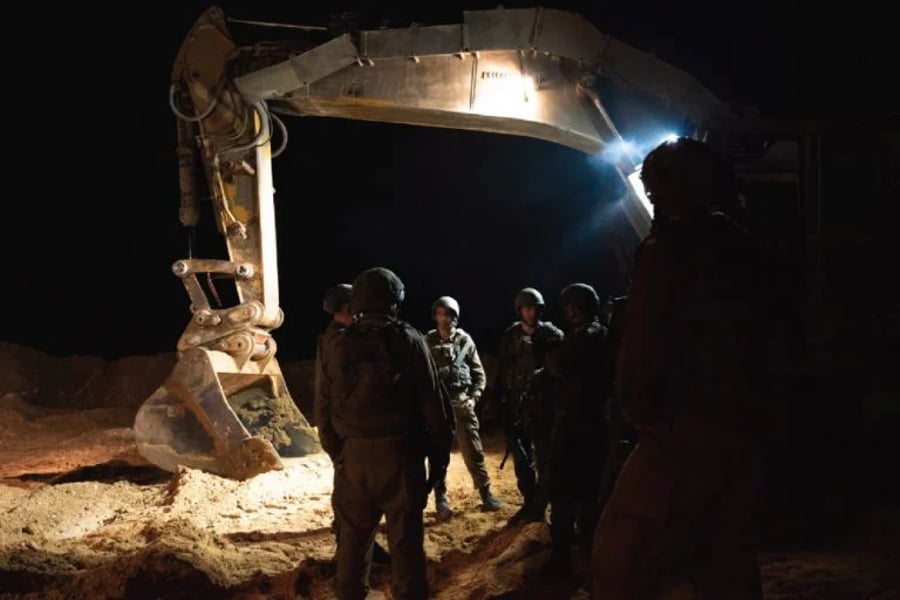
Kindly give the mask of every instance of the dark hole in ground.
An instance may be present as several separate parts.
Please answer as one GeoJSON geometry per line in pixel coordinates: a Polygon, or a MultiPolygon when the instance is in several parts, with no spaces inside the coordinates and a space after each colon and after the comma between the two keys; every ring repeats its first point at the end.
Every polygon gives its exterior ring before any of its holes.
{"type": "Polygon", "coordinates": [[[55,576],[29,571],[24,571],[0,569],[0,582],[2,582],[2,586],[0,586],[0,592],[11,594],[31,594],[40,593],[56,581],[55,576]]]}
{"type": "Polygon", "coordinates": [[[40,482],[49,482],[61,474],[57,472],[55,473],[28,473],[19,475],[13,478],[5,478],[3,479],[40,482]]]}
{"type": "Polygon", "coordinates": [[[207,575],[186,562],[171,555],[165,555],[149,563],[128,580],[125,587],[125,598],[132,600],[193,600],[197,598],[220,598],[227,597],[224,589],[212,583],[207,575]]]}
{"type": "Polygon", "coordinates": [[[136,465],[121,461],[112,461],[95,465],[85,466],[69,471],[54,473],[29,473],[20,475],[15,478],[19,480],[41,482],[53,485],[67,483],[91,481],[106,483],[114,483],[120,481],[126,481],[139,485],[150,485],[164,483],[171,479],[172,474],[153,465],[136,465]]]}

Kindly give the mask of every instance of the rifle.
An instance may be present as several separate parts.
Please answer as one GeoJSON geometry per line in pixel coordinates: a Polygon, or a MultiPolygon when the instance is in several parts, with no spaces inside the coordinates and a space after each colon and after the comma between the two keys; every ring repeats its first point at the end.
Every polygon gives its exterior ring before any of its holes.
{"type": "MultiPolygon", "coordinates": [[[[511,448],[507,445],[504,455],[499,466],[499,468],[501,471],[504,467],[511,453],[511,448]]],[[[527,456],[521,438],[516,437],[514,443],[517,445],[522,456],[527,456]]]]}
{"type": "Polygon", "coordinates": [[[507,445],[504,455],[499,465],[499,470],[503,470],[508,459],[511,453],[509,445],[507,445]]]}
{"type": "MultiPolygon", "coordinates": [[[[533,392],[534,378],[531,378],[519,395],[516,404],[516,418],[512,425],[512,432],[514,435],[514,442],[517,446],[522,456],[528,456],[521,439],[521,434],[527,429],[526,420],[530,422],[531,415],[526,413],[534,409],[533,405],[533,392]]],[[[499,469],[503,469],[513,449],[507,444],[504,456],[500,464],[499,469]]]]}

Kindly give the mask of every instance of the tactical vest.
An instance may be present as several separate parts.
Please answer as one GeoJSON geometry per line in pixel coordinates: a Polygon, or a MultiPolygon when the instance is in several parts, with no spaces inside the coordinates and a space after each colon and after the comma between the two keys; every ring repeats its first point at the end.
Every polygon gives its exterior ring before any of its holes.
{"type": "Polygon", "coordinates": [[[610,392],[611,376],[607,337],[607,329],[595,320],[578,331],[567,333],[564,342],[547,357],[547,370],[554,384],[553,410],[559,413],[568,413],[577,417],[601,421],[603,408],[610,392]]]}
{"type": "Polygon", "coordinates": [[[456,395],[469,389],[472,384],[472,375],[467,360],[474,347],[474,343],[471,337],[458,330],[448,339],[444,341],[436,331],[430,332],[426,338],[438,371],[440,379],[452,395],[456,395]]]}
{"type": "Polygon", "coordinates": [[[531,384],[533,378],[544,366],[546,353],[563,339],[562,333],[553,325],[547,322],[541,322],[538,327],[531,335],[526,334],[518,325],[507,332],[505,353],[508,363],[503,365],[504,373],[504,384],[508,390],[515,394],[525,391],[531,384]]]}
{"type": "Polygon", "coordinates": [[[332,419],[336,432],[343,437],[383,437],[408,434],[418,413],[415,407],[412,382],[408,373],[409,365],[408,354],[409,344],[407,327],[402,321],[375,326],[350,326],[334,340],[329,357],[331,380],[332,419]]]}

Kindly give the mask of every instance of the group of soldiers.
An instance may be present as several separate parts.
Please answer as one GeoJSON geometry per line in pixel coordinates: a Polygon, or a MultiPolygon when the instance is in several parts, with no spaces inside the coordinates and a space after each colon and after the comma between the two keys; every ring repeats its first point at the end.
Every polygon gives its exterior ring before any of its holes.
{"type": "MultiPolygon", "coordinates": [[[[653,228],[638,250],[628,295],[603,304],[593,286],[580,282],[564,287],[559,297],[566,331],[547,320],[545,299],[536,288],[523,288],[515,298],[516,321],[502,333],[496,382],[490,396],[502,415],[507,449],[500,468],[512,457],[522,504],[509,524],[548,521],[553,549],[542,573],[548,577],[572,574],[571,553],[578,548],[591,560],[591,581],[586,585],[594,598],[651,598],[672,582],[691,587],[696,598],[760,598],[761,594],[756,549],[761,483],[759,400],[763,378],[762,300],[759,293],[762,253],[747,232],[726,215],[736,204],[736,184],[727,163],[703,143],[682,137],[657,148],[643,161],[642,178],[655,212],[653,228]]],[[[334,319],[318,340],[314,414],[322,444],[335,466],[333,501],[337,542],[337,597],[343,600],[366,598],[373,555],[391,563],[393,597],[408,599],[427,598],[423,512],[433,491],[438,521],[453,518],[445,482],[454,438],[486,512],[500,511],[485,464],[477,409],[488,383],[474,339],[459,326],[461,307],[453,297],[440,297],[431,308],[436,327],[424,335],[398,316],[406,293],[402,280],[386,268],[372,268],[327,292],[323,307],[334,319]],[[385,518],[390,556],[373,541],[381,518],[385,518]]]]}

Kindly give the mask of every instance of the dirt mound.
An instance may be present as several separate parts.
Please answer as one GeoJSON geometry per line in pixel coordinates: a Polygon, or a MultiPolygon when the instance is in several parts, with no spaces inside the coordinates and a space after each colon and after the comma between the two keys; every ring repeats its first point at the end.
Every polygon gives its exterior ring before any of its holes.
{"type": "MultiPolygon", "coordinates": [[[[330,560],[334,551],[330,498],[332,475],[330,460],[322,455],[287,460],[287,468],[240,482],[186,468],[173,475],[154,471],[154,467],[116,461],[76,469],[36,483],[32,489],[0,485],[0,575],[6,591],[23,598],[155,597],[294,598],[293,591],[307,598],[332,598],[334,570],[330,560]]],[[[432,583],[438,598],[474,597],[459,592],[474,585],[485,589],[485,598],[516,585],[515,561],[526,567],[531,563],[518,559],[546,551],[546,525],[504,531],[504,522],[516,508],[517,501],[512,474],[494,471],[496,492],[508,503],[500,513],[481,513],[471,481],[459,456],[455,454],[448,476],[451,499],[458,514],[448,522],[436,524],[433,513],[427,515],[426,549],[432,583]],[[485,574],[485,563],[505,572],[504,579],[485,574]]],[[[374,587],[389,590],[389,568],[379,566],[373,575],[374,587]]],[[[499,463],[499,445],[492,439],[489,444],[492,465],[499,463]]],[[[58,474],[59,466],[45,469],[58,474]]],[[[379,542],[387,546],[382,531],[379,542]]]]}
{"type": "Polygon", "coordinates": [[[128,464],[144,464],[144,460],[137,454],[130,425],[133,418],[132,412],[129,408],[96,409],[77,411],[39,407],[28,404],[17,395],[8,394],[0,398],[0,478],[26,478],[30,476],[32,480],[49,479],[85,466],[94,465],[111,460],[118,460],[128,464]]]}
{"type": "Polygon", "coordinates": [[[27,399],[30,404],[54,408],[93,408],[126,407],[134,409],[154,391],[170,372],[175,363],[175,353],[130,357],[109,361],[96,357],[83,356],[55,357],[26,346],[0,342],[0,396],[11,393],[27,399]]]}
{"type": "MultiPolygon", "coordinates": [[[[269,472],[240,483],[188,468],[172,474],[155,469],[134,452],[130,428],[118,426],[122,409],[67,410],[33,406],[12,394],[0,401],[0,557],[1,590],[16,598],[143,598],[147,597],[294,598],[292,590],[307,598],[332,598],[334,544],[330,498],[333,473],[329,459],[323,454],[286,460],[286,470],[269,472]]],[[[437,523],[431,509],[427,514],[426,546],[432,583],[439,597],[457,598],[471,577],[477,586],[492,579],[481,570],[464,568],[465,556],[478,556],[478,564],[517,545],[503,524],[519,505],[512,469],[497,470],[503,446],[499,440],[487,439],[488,461],[496,493],[507,505],[498,513],[483,513],[461,458],[455,453],[448,474],[449,495],[457,514],[449,522],[437,523]]],[[[389,590],[389,568],[379,566],[372,575],[375,588],[389,590]]],[[[514,585],[514,577],[492,585],[489,590],[514,585]]],[[[546,530],[536,545],[518,544],[536,550],[545,543],[546,530]]],[[[531,530],[522,530],[525,537],[537,535],[531,530]]],[[[388,546],[382,531],[378,541],[388,546]]]]}

